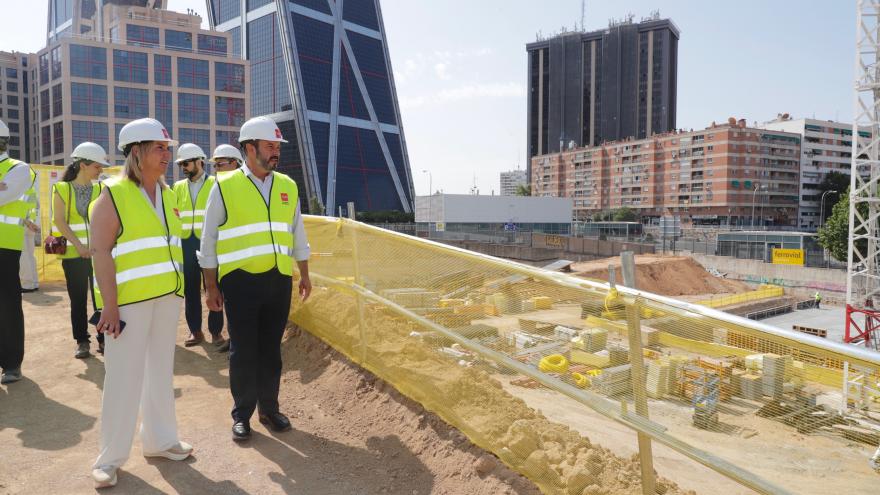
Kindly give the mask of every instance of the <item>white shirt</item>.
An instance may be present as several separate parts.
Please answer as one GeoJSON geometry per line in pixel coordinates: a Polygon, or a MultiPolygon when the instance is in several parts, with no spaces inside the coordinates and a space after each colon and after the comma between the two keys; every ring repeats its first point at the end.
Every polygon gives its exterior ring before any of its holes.
{"type": "Polygon", "coordinates": [[[195,210],[196,199],[206,180],[207,174],[204,170],[199,177],[194,181],[187,179],[187,181],[191,202],[195,210]]]}
{"type": "MultiPolygon", "coordinates": [[[[31,186],[31,180],[28,166],[17,165],[10,170],[5,176],[1,182],[7,186],[5,190],[0,191],[0,206],[8,204],[21,198],[31,186]]],[[[0,162],[5,161],[8,157],[7,152],[0,154],[0,162]]]]}
{"type": "Polygon", "coordinates": [[[163,227],[167,230],[167,226],[164,211],[163,203],[162,188],[157,180],[155,187],[156,204],[153,203],[142,184],[138,187],[147,203],[156,215],[163,227]]]}
{"type": "MultiPolygon", "coordinates": [[[[200,266],[208,269],[217,268],[218,264],[216,252],[219,225],[223,224],[226,220],[226,208],[223,197],[219,190],[219,185],[216,181],[209,194],[204,221],[200,249],[197,253],[200,266]]],[[[298,203],[292,220],[290,231],[294,238],[293,258],[297,261],[307,261],[310,255],[310,248],[305,231],[299,204],[298,203]]],[[[254,176],[247,164],[238,169],[243,173],[253,182],[260,192],[268,206],[273,180],[273,175],[269,174],[264,181],[254,176]]],[[[239,173],[238,170],[230,173],[239,173]]]]}

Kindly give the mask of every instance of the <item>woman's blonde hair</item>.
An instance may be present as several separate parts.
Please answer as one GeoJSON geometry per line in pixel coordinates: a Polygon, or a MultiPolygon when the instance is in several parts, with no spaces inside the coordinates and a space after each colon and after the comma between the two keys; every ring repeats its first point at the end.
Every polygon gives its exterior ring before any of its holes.
{"type": "MultiPolygon", "coordinates": [[[[125,159],[124,167],[122,172],[123,176],[127,178],[139,186],[141,186],[143,181],[142,170],[139,155],[144,152],[145,148],[149,147],[155,143],[155,141],[135,143],[125,159]],[[134,145],[138,148],[137,152],[134,151],[134,145]]],[[[159,176],[159,182],[162,188],[166,188],[167,187],[164,176],[159,176]]]]}

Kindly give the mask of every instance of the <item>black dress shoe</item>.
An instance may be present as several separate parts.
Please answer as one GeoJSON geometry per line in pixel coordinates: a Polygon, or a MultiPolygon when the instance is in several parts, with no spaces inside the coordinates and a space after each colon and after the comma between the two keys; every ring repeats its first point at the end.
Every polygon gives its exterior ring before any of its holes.
{"type": "Polygon", "coordinates": [[[232,428],[232,437],[234,441],[241,441],[248,440],[251,435],[251,430],[250,425],[246,422],[235,422],[232,428]]]}
{"type": "Polygon", "coordinates": [[[258,415],[260,423],[267,425],[274,431],[279,432],[287,431],[291,429],[291,423],[287,417],[279,412],[263,414],[258,415]]]}
{"type": "Polygon", "coordinates": [[[32,288],[28,289],[22,288],[21,291],[21,293],[31,293],[36,292],[40,289],[36,288],[32,288]]]}

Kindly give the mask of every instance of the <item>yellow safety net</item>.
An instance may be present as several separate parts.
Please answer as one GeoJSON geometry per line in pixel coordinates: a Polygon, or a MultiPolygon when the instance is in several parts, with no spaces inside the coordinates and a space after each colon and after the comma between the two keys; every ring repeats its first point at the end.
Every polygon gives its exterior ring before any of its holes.
{"type": "MultiPolygon", "coordinates": [[[[534,481],[545,494],[642,493],[642,479],[657,493],[683,493],[690,488],[700,493],[826,493],[830,492],[873,493],[879,480],[867,463],[878,442],[880,355],[811,336],[780,330],[706,307],[517,264],[344,220],[307,216],[306,227],[312,248],[311,269],[315,291],[306,305],[295,304],[291,319],[464,432],[470,439],[534,481]],[[641,471],[652,461],[658,479],[641,471]],[[653,439],[653,456],[644,447],[645,439],[653,439]],[[842,393],[845,372],[848,384],[846,399],[842,393]]],[[[764,288],[760,300],[781,289],[764,288]]]]}

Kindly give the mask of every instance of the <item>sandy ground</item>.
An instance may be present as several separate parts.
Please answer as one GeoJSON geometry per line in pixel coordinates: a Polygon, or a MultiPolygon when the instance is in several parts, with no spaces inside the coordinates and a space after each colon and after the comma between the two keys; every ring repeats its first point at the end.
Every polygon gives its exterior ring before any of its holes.
{"type": "MultiPolygon", "coordinates": [[[[120,472],[119,484],[110,492],[132,494],[186,493],[279,494],[537,494],[533,484],[501,465],[454,429],[369,374],[358,369],[309,334],[291,331],[285,349],[285,372],[282,379],[281,405],[292,421],[295,430],[275,435],[253,420],[254,437],[243,445],[233,443],[229,434],[231,399],[228,389],[227,358],[208,345],[184,349],[185,325],[181,316],[175,367],[175,392],[180,438],[195,445],[195,456],[184,462],[145,459],[136,438],[131,457],[120,472]]],[[[89,474],[97,449],[103,366],[100,356],[80,361],[73,358],[74,345],[68,323],[69,305],[63,287],[56,284],[25,296],[26,335],[25,380],[0,388],[0,494],[95,493],[89,474]]]]}
{"type": "MultiPolygon", "coordinates": [[[[690,257],[647,254],[635,256],[636,268],[636,281],[638,289],[657,294],[671,296],[734,293],[743,292],[750,289],[745,283],[712,276],[700,265],[690,257]]],[[[577,276],[605,281],[608,281],[608,265],[614,265],[616,270],[616,282],[623,284],[623,277],[620,268],[620,256],[593,261],[576,263],[571,266],[573,274],[577,276]]]]}

